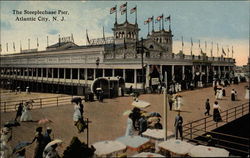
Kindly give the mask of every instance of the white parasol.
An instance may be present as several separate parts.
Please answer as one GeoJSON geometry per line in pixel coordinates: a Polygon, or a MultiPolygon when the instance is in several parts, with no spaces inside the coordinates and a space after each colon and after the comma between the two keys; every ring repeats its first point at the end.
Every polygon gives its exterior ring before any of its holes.
{"type": "Polygon", "coordinates": [[[94,148],[96,149],[95,154],[99,157],[111,154],[113,153],[122,151],[126,149],[126,145],[123,144],[123,143],[116,141],[100,141],[102,142],[97,142],[93,144],[94,148]]]}
{"type": "Polygon", "coordinates": [[[145,108],[151,105],[149,104],[151,103],[141,100],[137,100],[139,101],[134,101],[133,100],[132,105],[139,108],[145,108]]]}
{"type": "Polygon", "coordinates": [[[188,155],[192,157],[229,157],[229,152],[227,150],[220,148],[208,146],[200,145],[196,146],[195,146],[189,151],[188,155]]]}
{"type": "Polygon", "coordinates": [[[193,149],[194,145],[186,142],[186,141],[177,140],[172,138],[173,139],[170,139],[166,141],[164,141],[158,144],[158,148],[159,147],[165,150],[170,151],[170,152],[176,154],[181,155],[185,156],[184,155],[188,154],[188,153],[191,149],[192,147],[193,149]]]}
{"type": "Polygon", "coordinates": [[[58,145],[62,144],[63,141],[59,139],[56,139],[47,144],[44,150],[46,150],[53,145],[58,144],[58,145]]]}
{"type": "MultiPolygon", "coordinates": [[[[146,131],[142,133],[143,136],[158,140],[163,140],[164,138],[164,130],[162,129],[147,129],[146,131]]],[[[169,131],[167,131],[167,137],[169,138],[173,136],[174,136],[173,132],[169,131]]]]}
{"type": "Polygon", "coordinates": [[[149,142],[149,139],[148,138],[144,138],[140,136],[123,136],[116,139],[116,141],[118,141],[124,144],[129,148],[133,150],[140,150],[138,149],[144,145],[149,142]]]}
{"type": "Polygon", "coordinates": [[[125,110],[127,111],[123,112],[123,116],[127,116],[131,113],[133,112],[130,110],[125,110]]]}
{"type": "Polygon", "coordinates": [[[164,156],[159,154],[148,152],[141,152],[141,153],[131,156],[134,157],[166,157],[164,156]]]}

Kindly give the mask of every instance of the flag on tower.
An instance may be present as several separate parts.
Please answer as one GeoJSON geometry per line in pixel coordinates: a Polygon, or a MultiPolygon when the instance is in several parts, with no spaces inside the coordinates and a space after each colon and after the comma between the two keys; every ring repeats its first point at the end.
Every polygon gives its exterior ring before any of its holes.
{"type": "Polygon", "coordinates": [[[165,18],[165,21],[171,21],[171,19],[170,14],[169,16],[165,18]]]}
{"type": "Polygon", "coordinates": [[[193,46],[193,42],[191,37],[191,46],[193,46]]]}
{"type": "Polygon", "coordinates": [[[182,38],[182,46],[184,46],[183,39],[183,35],[182,38]]]}
{"type": "Polygon", "coordinates": [[[37,47],[39,47],[38,37],[37,40],[37,47]]]}
{"type": "Polygon", "coordinates": [[[8,53],[8,43],[6,43],[6,50],[8,53]]]}
{"type": "Polygon", "coordinates": [[[87,29],[86,32],[86,36],[88,44],[90,44],[90,40],[89,39],[87,29]]]}
{"type": "Polygon", "coordinates": [[[148,19],[149,24],[153,19],[153,15],[150,19],[149,17],[148,19]]]}
{"type": "Polygon", "coordinates": [[[126,9],[127,7],[127,3],[123,4],[120,6],[120,11],[122,11],[126,9]]]}
{"type": "Polygon", "coordinates": [[[133,14],[137,9],[137,7],[135,7],[130,10],[130,14],[133,14]]]}
{"type": "Polygon", "coordinates": [[[147,20],[144,21],[144,25],[148,24],[149,22],[148,18],[147,20]]]}
{"type": "Polygon", "coordinates": [[[112,13],[116,12],[116,5],[114,8],[113,6],[110,10],[110,14],[114,14],[112,13]]]}
{"type": "Polygon", "coordinates": [[[159,16],[155,19],[158,21],[160,21],[163,17],[163,15],[159,16]]]}
{"type": "Polygon", "coordinates": [[[127,9],[126,8],[123,10],[121,10],[121,15],[125,14],[127,9]]]}

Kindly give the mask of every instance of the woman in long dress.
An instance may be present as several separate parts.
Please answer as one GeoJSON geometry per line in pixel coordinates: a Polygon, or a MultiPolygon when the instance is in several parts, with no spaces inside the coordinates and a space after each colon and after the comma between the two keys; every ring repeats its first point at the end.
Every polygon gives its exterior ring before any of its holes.
{"type": "Polygon", "coordinates": [[[219,99],[220,91],[219,87],[218,89],[217,87],[215,98],[218,99],[219,99]]]}
{"type": "Polygon", "coordinates": [[[223,90],[221,89],[219,89],[218,99],[220,99],[221,101],[223,94],[223,90]]]}
{"type": "Polygon", "coordinates": [[[127,126],[125,136],[130,136],[134,135],[134,130],[132,118],[132,113],[130,113],[128,118],[127,121],[127,126]]]}
{"type": "Polygon", "coordinates": [[[234,89],[232,89],[231,94],[231,100],[234,101],[235,101],[236,97],[235,98],[235,93],[234,89]]]}
{"type": "Polygon", "coordinates": [[[219,105],[217,101],[215,101],[213,107],[213,119],[215,122],[219,122],[222,121],[220,113],[220,109],[221,110],[219,105]]]}
{"type": "Polygon", "coordinates": [[[23,106],[23,110],[20,120],[20,121],[24,122],[22,121],[32,121],[32,118],[30,110],[30,105],[31,104],[27,103],[23,106]]]}

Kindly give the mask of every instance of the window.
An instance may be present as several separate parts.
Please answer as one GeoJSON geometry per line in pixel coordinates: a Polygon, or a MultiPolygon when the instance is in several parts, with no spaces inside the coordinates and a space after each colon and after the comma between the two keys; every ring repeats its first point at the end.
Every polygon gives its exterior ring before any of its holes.
{"type": "Polygon", "coordinates": [[[80,69],[80,80],[84,80],[85,79],[84,70],[85,69],[80,69]]]}
{"type": "Polygon", "coordinates": [[[96,69],[96,74],[95,78],[102,77],[103,77],[103,69],[96,69]]]}
{"type": "Polygon", "coordinates": [[[45,74],[47,74],[46,71],[47,73],[47,69],[45,68],[43,68],[43,77],[47,77],[47,75],[45,74]]]}
{"type": "Polygon", "coordinates": [[[93,80],[94,78],[94,69],[87,69],[87,79],[89,80],[93,80]]]}
{"type": "Polygon", "coordinates": [[[64,68],[60,68],[59,71],[59,78],[62,78],[63,80],[64,76],[64,68]]]}
{"type": "Polygon", "coordinates": [[[58,68],[54,68],[53,71],[53,78],[58,78],[58,68]]]}
{"type": "Polygon", "coordinates": [[[41,75],[41,68],[38,68],[38,77],[41,77],[42,73],[41,75]]]}
{"type": "Polygon", "coordinates": [[[72,79],[78,79],[78,69],[72,69],[72,79]]]}
{"type": "Polygon", "coordinates": [[[126,69],[125,72],[125,81],[128,83],[134,83],[134,70],[132,69],[126,69]]]}
{"type": "Polygon", "coordinates": [[[66,70],[66,79],[70,79],[71,75],[71,69],[68,68],[64,70],[66,70]]]}
{"type": "Polygon", "coordinates": [[[145,76],[144,78],[146,71],[145,73],[145,68],[144,71],[144,77],[142,74],[142,69],[137,69],[137,74],[136,72],[137,76],[137,83],[143,83],[143,78],[145,81],[145,76]]]}
{"type": "Polygon", "coordinates": [[[122,77],[123,77],[123,69],[115,69],[115,77],[119,76],[122,77]]]}
{"type": "Polygon", "coordinates": [[[105,77],[111,77],[112,75],[112,69],[105,69],[105,77]]]}

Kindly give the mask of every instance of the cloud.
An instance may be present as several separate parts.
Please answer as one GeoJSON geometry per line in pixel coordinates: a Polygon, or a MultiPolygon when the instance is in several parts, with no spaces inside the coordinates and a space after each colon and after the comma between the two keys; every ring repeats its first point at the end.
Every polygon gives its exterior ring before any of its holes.
{"type": "Polygon", "coordinates": [[[11,30],[12,26],[11,25],[8,21],[1,21],[1,29],[4,30],[11,30]]]}
{"type": "Polygon", "coordinates": [[[55,29],[52,29],[48,31],[48,34],[53,35],[55,35],[59,33],[59,31],[55,29]]]}

